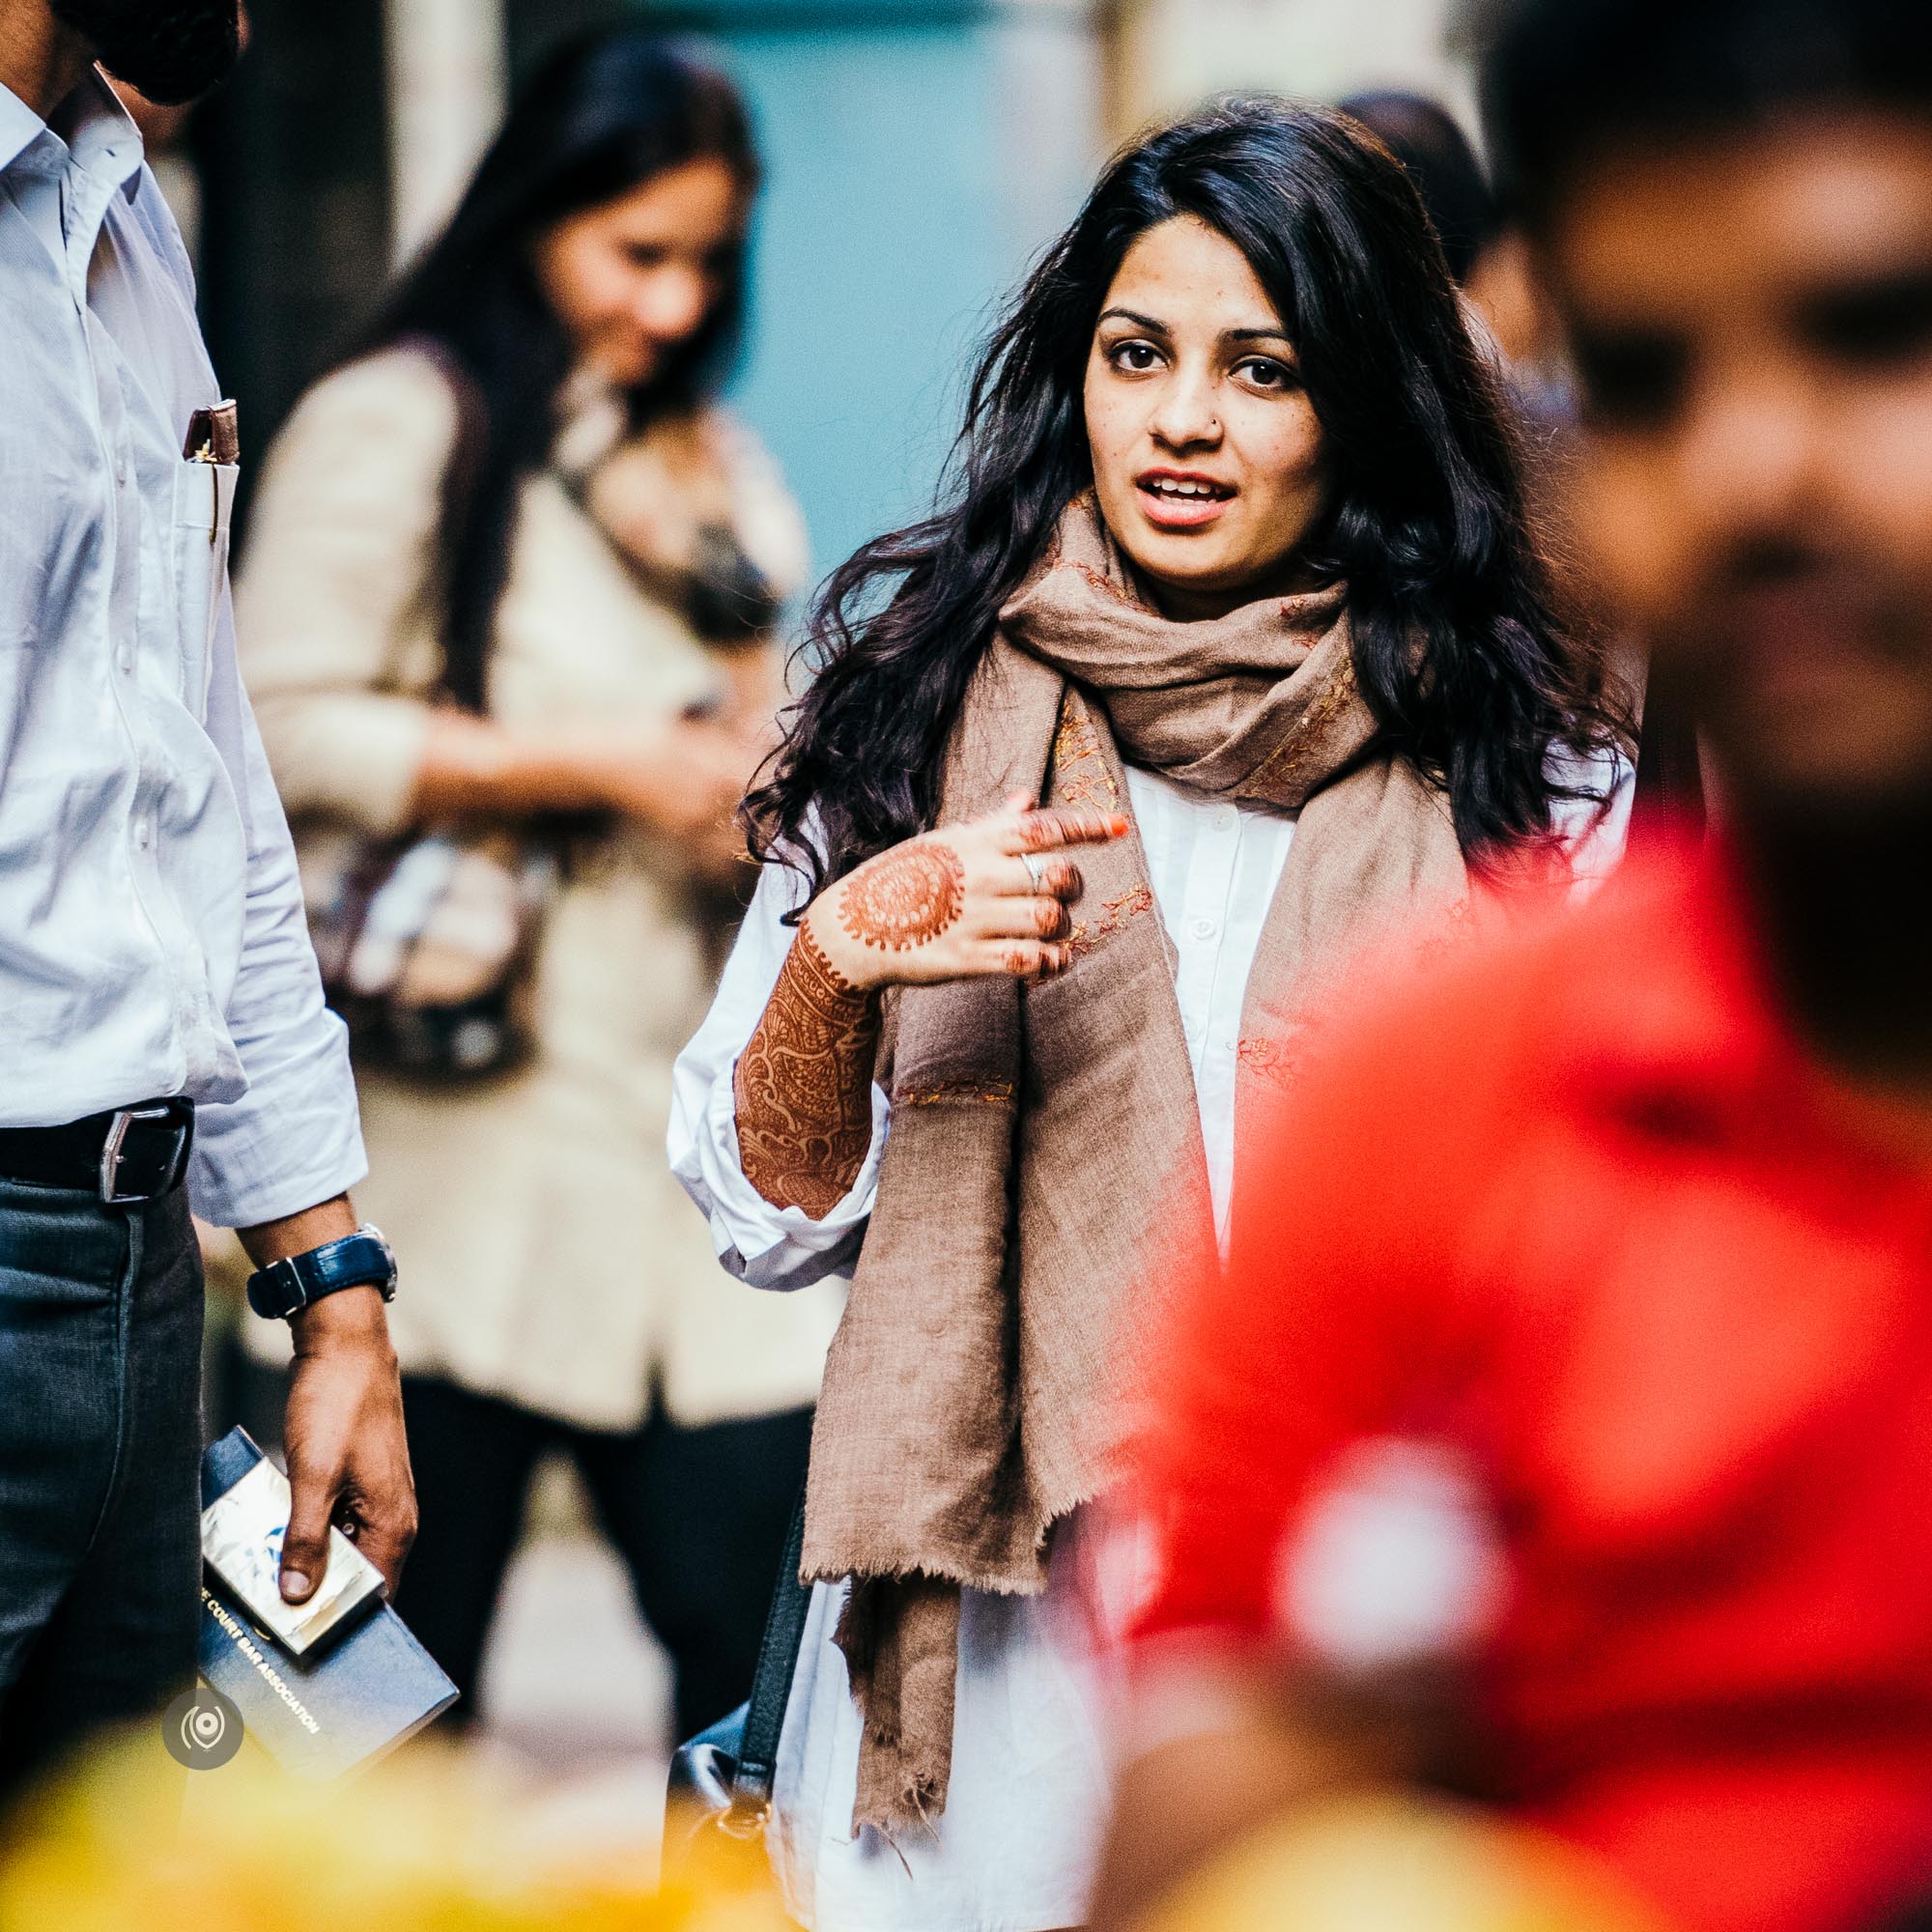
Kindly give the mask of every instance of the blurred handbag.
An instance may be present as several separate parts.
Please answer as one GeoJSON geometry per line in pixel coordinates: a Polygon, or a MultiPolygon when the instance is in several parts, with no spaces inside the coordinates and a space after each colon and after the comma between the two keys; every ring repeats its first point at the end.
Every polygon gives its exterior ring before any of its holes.
{"type": "Polygon", "coordinates": [[[501,831],[432,831],[382,841],[352,831],[315,828],[299,847],[302,889],[326,997],[347,1023],[360,1059],[422,1080],[471,1081],[507,1071],[526,1059],[534,1044],[535,970],[544,923],[561,879],[556,848],[541,838],[501,831]]]}
{"type": "Polygon", "coordinates": [[[708,1839],[722,1837],[741,1844],[760,1839],[770,1815],[778,1751],[811,1598],[811,1586],[800,1581],[805,1523],[805,1498],[802,1492],[791,1522],[761,1641],[750,1700],[680,1747],[672,1757],[668,1783],[665,1850],[667,1868],[701,1858],[708,1839]]]}

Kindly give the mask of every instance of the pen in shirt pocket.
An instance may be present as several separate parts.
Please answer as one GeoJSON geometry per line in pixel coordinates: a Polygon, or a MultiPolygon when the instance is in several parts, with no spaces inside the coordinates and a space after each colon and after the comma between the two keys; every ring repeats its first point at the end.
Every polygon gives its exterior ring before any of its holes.
{"type": "Polygon", "coordinates": [[[240,462],[239,414],[237,402],[225,399],[211,408],[197,408],[191,415],[184,447],[184,458],[188,461],[216,465],[233,466],[240,462]]]}

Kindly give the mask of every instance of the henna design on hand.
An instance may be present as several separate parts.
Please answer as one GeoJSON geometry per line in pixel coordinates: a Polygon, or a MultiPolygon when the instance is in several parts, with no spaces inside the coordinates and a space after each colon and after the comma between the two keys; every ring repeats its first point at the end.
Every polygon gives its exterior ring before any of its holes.
{"type": "Polygon", "coordinates": [[[820,1220],[849,1193],[864,1164],[872,1131],[870,1090],[879,1030],[878,1003],[849,984],[832,964],[806,925],[801,926],[757,1028],[740,1057],[733,1079],[742,1171],[763,1198],[779,1208],[796,1207],[820,1220]]]}
{"type": "Polygon", "coordinates": [[[1042,980],[1057,977],[1070,964],[1071,956],[1068,946],[1049,943],[1036,947],[1017,942],[1007,950],[1003,962],[1005,971],[1011,977],[1026,980],[1042,980]]]}
{"type": "Polygon", "coordinates": [[[921,840],[886,854],[855,871],[840,892],[838,913],[844,932],[863,944],[892,952],[911,950],[938,938],[959,919],[963,904],[965,876],[963,863],[950,845],[938,840],[921,840]]]}
{"type": "Polygon", "coordinates": [[[1039,852],[1069,842],[1095,840],[1123,836],[1127,829],[1127,820],[1120,814],[1084,809],[1048,807],[1027,811],[1021,817],[1019,837],[1022,852],[1039,852]]]}

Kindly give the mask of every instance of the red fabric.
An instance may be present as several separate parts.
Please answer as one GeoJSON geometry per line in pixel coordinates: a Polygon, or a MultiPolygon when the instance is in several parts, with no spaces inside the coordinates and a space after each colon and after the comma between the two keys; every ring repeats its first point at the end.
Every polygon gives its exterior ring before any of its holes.
{"type": "Polygon", "coordinates": [[[1280,1637],[1274,1588],[1284,1545],[1338,1452],[1368,1436],[1421,1435],[1452,1443],[1481,1473],[1509,1558],[1508,1606],[1477,1661],[1482,1698],[1522,1813],[1594,1849],[1690,1932],[1813,1932],[1860,1924],[1904,1889],[1932,1892],[1932,1179],[1858,1124],[1773,1017],[1737,905],[1718,862],[1685,862],[1615,887],[1577,919],[1453,968],[1436,987],[1354,1024],[1274,1122],[1247,1123],[1230,1269],[1187,1293],[1153,1363],[1156,1412],[1139,1498],[1161,1553],[1162,1579],[1142,1634],[1208,1626],[1280,1637]]]}

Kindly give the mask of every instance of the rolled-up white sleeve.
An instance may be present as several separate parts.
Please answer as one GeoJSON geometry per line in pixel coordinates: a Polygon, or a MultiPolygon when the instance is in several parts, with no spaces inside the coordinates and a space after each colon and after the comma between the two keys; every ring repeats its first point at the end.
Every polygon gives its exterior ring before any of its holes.
{"type": "Polygon", "coordinates": [[[735,1114],[734,1077],[737,1061],[763,1014],[794,936],[782,921],[802,895],[803,881],[788,867],[767,864],[707,1017],[676,1062],[667,1147],[672,1171],[708,1220],[719,1260],[730,1273],[755,1287],[781,1291],[801,1288],[832,1275],[850,1276],[872,1206],[891,1110],[882,1089],[872,1086],[872,1141],[854,1187],[825,1217],[815,1220],[799,1208],[777,1208],[745,1178],[740,1155],[735,1114]]]}
{"type": "Polygon", "coordinates": [[[1552,810],[1552,826],[1565,848],[1570,862],[1573,897],[1584,898],[1601,887],[1620,865],[1627,846],[1634,793],[1634,765],[1620,750],[1605,747],[1586,756],[1564,747],[1553,747],[1546,766],[1553,780],[1580,795],[1558,801],[1552,810]]]}
{"type": "MultiPolygon", "coordinates": [[[[237,680],[231,688],[239,713],[248,863],[242,953],[225,1012],[226,1026],[248,1084],[242,1098],[199,1109],[189,1185],[194,1211],[219,1227],[249,1227],[302,1210],[345,1191],[367,1173],[345,1026],[325,1005],[320,976],[307,929],[294,847],[250,709],[237,680]]],[[[232,621],[224,611],[219,641],[233,666],[232,621]]]]}

